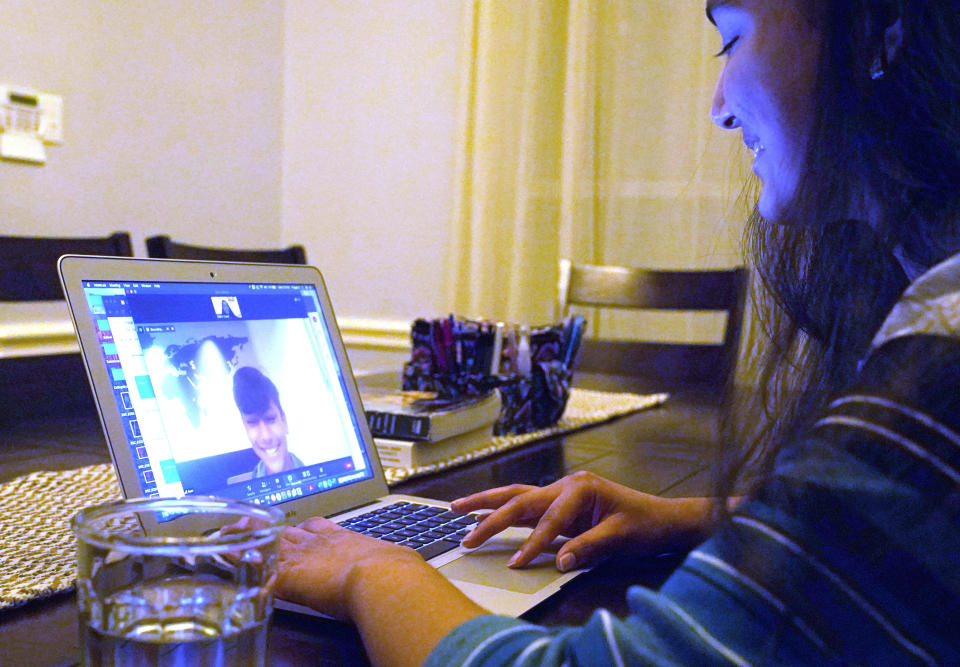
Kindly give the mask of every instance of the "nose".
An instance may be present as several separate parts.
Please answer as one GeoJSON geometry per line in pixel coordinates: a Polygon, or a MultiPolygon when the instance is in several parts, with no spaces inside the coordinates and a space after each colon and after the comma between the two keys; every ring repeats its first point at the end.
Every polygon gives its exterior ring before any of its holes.
{"type": "Polygon", "coordinates": [[[724,72],[721,72],[717,82],[715,91],[711,106],[710,113],[711,120],[719,127],[726,130],[732,130],[740,127],[740,120],[729,109],[726,99],[724,81],[724,72]]]}
{"type": "Polygon", "coordinates": [[[269,430],[266,425],[262,421],[257,423],[254,430],[255,437],[258,442],[263,442],[269,438],[269,430]]]}

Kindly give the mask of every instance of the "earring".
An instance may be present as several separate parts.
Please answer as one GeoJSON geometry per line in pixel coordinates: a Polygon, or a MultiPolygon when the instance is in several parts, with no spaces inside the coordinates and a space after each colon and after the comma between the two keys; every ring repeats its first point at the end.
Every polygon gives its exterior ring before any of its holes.
{"type": "Polygon", "coordinates": [[[869,73],[872,80],[881,80],[886,74],[885,70],[886,64],[883,49],[881,49],[875,56],[872,62],[869,73]]]}

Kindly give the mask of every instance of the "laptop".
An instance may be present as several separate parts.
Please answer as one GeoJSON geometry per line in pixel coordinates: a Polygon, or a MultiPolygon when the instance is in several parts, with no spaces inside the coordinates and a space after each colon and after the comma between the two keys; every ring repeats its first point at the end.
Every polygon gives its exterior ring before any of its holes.
{"type": "MultiPolygon", "coordinates": [[[[423,525],[438,527],[409,543],[469,597],[494,613],[518,616],[558,590],[578,572],[558,573],[551,552],[520,571],[509,569],[505,564],[530,530],[510,529],[475,551],[458,546],[472,519],[453,516],[445,502],[389,493],[321,272],[309,266],[65,255],[59,261],[60,276],[106,439],[124,497],[210,495],[279,507],[291,526],[315,515],[394,541],[404,532],[382,533],[411,515],[423,525]]],[[[279,600],[277,606],[302,611],[307,609],[279,600]]]]}

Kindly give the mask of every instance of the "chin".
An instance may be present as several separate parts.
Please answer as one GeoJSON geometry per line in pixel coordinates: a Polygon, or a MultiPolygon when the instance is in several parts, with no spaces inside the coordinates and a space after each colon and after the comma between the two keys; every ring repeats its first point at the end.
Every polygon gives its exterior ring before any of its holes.
{"type": "Polygon", "coordinates": [[[278,464],[282,464],[284,457],[275,455],[271,456],[264,455],[260,455],[259,458],[266,466],[271,467],[275,466],[278,464]]]}
{"type": "Polygon", "coordinates": [[[779,224],[786,224],[787,221],[783,219],[783,208],[774,195],[763,190],[757,202],[757,210],[764,220],[779,224]]]}

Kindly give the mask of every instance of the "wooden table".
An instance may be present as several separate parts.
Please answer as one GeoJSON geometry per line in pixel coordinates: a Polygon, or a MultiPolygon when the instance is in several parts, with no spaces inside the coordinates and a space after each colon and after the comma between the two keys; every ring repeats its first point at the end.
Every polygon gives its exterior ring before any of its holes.
{"type": "MultiPolygon", "coordinates": [[[[695,495],[709,492],[707,469],[714,455],[718,413],[711,390],[690,389],[676,392],[665,405],[562,437],[537,442],[445,472],[409,480],[393,487],[392,491],[448,500],[495,485],[514,483],[546,484],[576,470],[588,470],[643,491],[674,496],[695,495]]],[[[0,483],[34,470],[68,469],[109,460],[98,422],[92,414],[57,419],[53,418],[7,426],[0,433],[0,483]]],[[[13,665],[72,665],[79,659],[75,597],[71,592],[0,615],[0,663],[13,665]]],[[[549,625],[582,622],[600,605],[622,614],[625,610],[624,592],[632,584],[658,585],[679,562],[679,555],[645,559],[618,559],[603,564],[573,581],[560,593],[524,615],[528,620],[549,625]]],[[[349,625],[276,611],[270,634],[270,665],[365,665],[367,661],[356,631],[349,625]]],[[[575,383],[586,388],[616,391],[653,391],[627,378],[581,375],[575,383]]]]}

